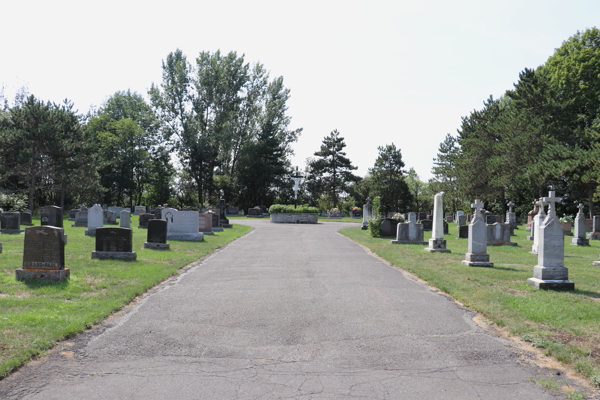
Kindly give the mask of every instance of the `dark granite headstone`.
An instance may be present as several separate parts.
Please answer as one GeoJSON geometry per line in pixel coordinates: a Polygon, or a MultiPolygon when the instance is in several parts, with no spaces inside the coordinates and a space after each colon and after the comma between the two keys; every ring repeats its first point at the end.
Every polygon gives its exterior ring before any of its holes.
{"type": "Polygon", "coordinates": [[[419,221],[423,226],[423,230],[426,231],[432,231],[432,225],[433,221],[430,219],[425,219],[420,221],[419,221]]]}
{"type": "Polygon", "coordinates": [[[457,224],[457,239],[464,238],[468,238],[468,230],[469,226],[468,225],[464,225],[458,226],[457,224]]]}
{"type": "Polygon", "coordinates": [[[390,218],[385,218],[382,222],[380,226],[380,236],[385,237],[396,237],[397,230],[398,220],[390,218]]]}
{"type": "Polygon", "coordinates": [[[146,213],[145,214],[141,214],[139,218],[139,228],[146,229],[148,228],[148,223],[150,220],[157,219],[154,213],[146,213]]]}
{"type": "Polygon", "coordinates": [[[221,227],[220,222],[220,218],[218,214],[212,214],[212,227],[215,228],[221,227]]]}
{"type": "Polygon", "coordinates": [[[443,220],[443,231],[444,235],[450,234],[449,233],[449,226],[447,222],[448,221],[443,220]]]}
{"type": "Polygon", "coordinates": [[[148,221],[147,226],[148,231],[147,236],[147,242],[154,243],[166,243],[167,239],[168,227],[167,229],[168,223],[164,220],[152,219],[148,221]]]}
{"type": "Polygon", "coordinates": [[[114,211],[104,210],[103,213],[103,224],[108,225],[117,225],[117,213],[114,211]]]}
{"type": "Polygon", "coordinates": [[[154,211],[155,219],[161,219],[162,217],[162,209],[163,211],[164,207],[160,206],[156,208],[155,209],[154,211]]]}
{"type": "Polygon", "coordinates": [[[418,219],[419,221],[427,219],[427,214],[424,212],[419,212],[418,215],[418,219]]]}
{"type": "Polygon", "coordinates": [[[17,280],[26,279],[39,279],[60,280],[67,279],[70,274],[69,269],[65,269],[64,254],[64,229],[51,226],[40,226],[36,227],[27,228],[25,233],[23,257],[23,269],[16,269],[16,276],[17,280]]]}
{"type": "Polygon", "coordinates": [[[250,217],[256,217],[260,218],[264,215],[263,214],[261,209],[253,208],[249,208],[248,211],[247,216],[250,217]]]}
{"type": "Polygon", "coordinates": [[[22,211],[24,212],[20,212],[20,224],[22,225],[31,226],[33,225],[32,220],[32,215],[31,211],[22,211]]]}
{"type": "Polygon", "coordinates": [[[88,209],[83,207],[76,214],[75,224],[72,225],[72,227],[87,227],[88,221],[88,209]]]}
{"type": "Polygon", "coordinates": [[[63,208],[56,206],[46,206],[41,208],[41,225],[45,225],[63,228],[63,208]]]}
{"type": "Polygon", "coordinates": [[[79,209],[71,209],[69,212],[68,220],[74,221],[76,217],[76,213],[80,211],[79,209]]]}
{"type": "Polygon", "coordinates": [[[96,228],[96,251],[111,252],[132,252],[132,229],[128,228],[106,227],[96,228]]]}
{"type": "Polygon", "coordinates": [[[0,232],[6,234],[17,234],[24,232],[20,228],[20,212],[3,212],[0,217],[0,232]]]}
{"type": "Polygon", "coordinates": [[[229,221],[226,216],[226,210],[228,206],[226,204],[224,199],[222,199],[221,198],[219,207],[220,213],[220,223],[223,228],[229,228],[233,227],[229,224],[229,221]]]}
{"type": "Polygon", "coordinates": [[[497,222],[497,220],[496,215],[486,215],[486,224],[493,224],[497,222]]]}

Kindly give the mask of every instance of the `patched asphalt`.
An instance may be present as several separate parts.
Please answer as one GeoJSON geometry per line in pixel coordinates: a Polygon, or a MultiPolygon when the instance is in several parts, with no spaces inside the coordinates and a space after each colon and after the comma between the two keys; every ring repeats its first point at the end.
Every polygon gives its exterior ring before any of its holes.
{"type": "Polygon", "coordinates": [[[541,399],[567,398],[564,394],[546,391],[532,380],[549,372],[520,361],[518,352],[510,343],[489,334],[472,321],[474,314],[374,257],[357,244],[337,233],[340,228],[353,225],[329,222],[312,225],[272,224],[265,220],[233,220],[254,227],[253,231],[155,290],[121,316],[109,319],[99,327],[60,345],[50,356],[32,363],[0,382],[0,398],[5,399],[307,399],[541,399]]]}

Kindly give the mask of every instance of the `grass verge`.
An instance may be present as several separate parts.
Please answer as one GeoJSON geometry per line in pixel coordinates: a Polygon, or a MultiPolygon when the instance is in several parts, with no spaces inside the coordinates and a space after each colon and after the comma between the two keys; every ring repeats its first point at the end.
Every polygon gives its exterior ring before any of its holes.
{"type": "MultiPolygon", "coordinates": [[[[532,274],[532,268],[537,262],[537,256],[530,253],[532,242],[526,239],[527,233],[522,225],[512,239],[518,246],[489,246],[488,251],[493,268],[483,268],[469,267],[461,264],[467,249],[467,239],[456,239],[455,226],[450,224],[450,235],[444,235],[451,253],[430,254],[424,251],[424,245],[391,245],[392,238],[374,238],[358,228],[344,228],[340,232],[366,247],[399,268],[409,271],[500,326],[506,328],[511,334],[531,343],[588,378],[595,386],[600,387],[600,268],[593,266],[592,262],[600,259],[600,241],[590,241],[591,247],[571,246],[571,236],[565,236],[565,265],[569,270],[569,279],[575,282],[576,290],[571,292],[550,291],[533,289],[526,281],[532,274]]],[[[425,232],[426,242],[431,236],[431,232],[425,232]]]]}
{"type": "MultiPolygon", "coordinates": [[[[84,236],[85,228],[73,228],[70,221],[64,220],[65,232],[68,236],[68,244],[65,248],[65,266],[71,269],[70,281],[59,283],[22,282],[15,279],[15,270],[22,265],[24,235],[0,235],[0,242],[4,243],[4,251],[0,256],[0,379],[29,360],[43,353],[59,341],[74,335],[99,322],[131,301],[145,291],[171,276],[176,275],[181,268],[207,255],[248,232],[252,228],[234,224],[232,229],[206,236],[204,242],[169,241],[171,249],[166,251],[144,249],[147,233],[146,229],[137,229],[139,216],[133,216],[133,249],[137,254],[137,261],[132,262],[90,259],[95,245],[95,238],[84,236]]],[[[39,218],[33,223],[39,227],[39,218]]]]}

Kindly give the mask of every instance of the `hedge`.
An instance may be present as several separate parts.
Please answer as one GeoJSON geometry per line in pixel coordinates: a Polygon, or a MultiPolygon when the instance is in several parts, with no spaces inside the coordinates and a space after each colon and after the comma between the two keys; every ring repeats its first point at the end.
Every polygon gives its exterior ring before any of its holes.
{"type": "Polygon", "coordinates": [[[269,207],[269,214],[280,213],[319,213],[319,210],[315,207],[311,207],[307,205],[299,205],[296,207],[293,205],[274,204],[269,207]]]}

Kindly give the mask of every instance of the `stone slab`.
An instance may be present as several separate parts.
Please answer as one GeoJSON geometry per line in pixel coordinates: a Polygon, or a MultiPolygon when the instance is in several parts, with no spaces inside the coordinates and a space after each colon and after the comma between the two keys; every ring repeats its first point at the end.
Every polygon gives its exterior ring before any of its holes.
{"type": "Polygon", "coordinates": [[[214,227],[213,225],[212,230],[214,232],[223,232],[224,230],[224,228],[220,227],[214,227]]]}
{"type": "Polygon", "coordinates": [[[435,252],[446,253],[451,253],[451,250],[446,248],[446,240],[444,239],[429,239],[429,247],[425,248],[425,250],[431,253],[435,252]]]}
{"type": "Polygon", "coordinates": [[[494,264],[490,262],[476,262],[464,260],[463,260],[460,262],[464,265],[470,266],[473,267],[493,267],[494,264]]]}
{"type": "Polygon", "coordinates": [[[527,281],[531,286],[537,289],[565,290],[575,290],[575,285],[573,281],[567,280],[543,280],[535,278],[529,278],[527,281]]]}
{"type": "Polygon", "coordinates": [[[24,230],[16,229],[0,229],[0,233],[3,234],[20,234],[24,233],[24,230]]]}
{"type": "Polygon", "coordinates": [[[232,228],[232,224],[228,224],[224,223],[222,225],[223,228],[232,228]]]}
{"type": "Polygon", "coordinates": [[[571,241],[571,244],[577,246],[589,246],[589,239],[583,239],[578,237],[574,237],[571,241]]]}
{"type": "Polygon", "coordinates": [[[96,228],[91,228],[86,230],[85,229],[84,235],[87,236],[95,237],[96,235],[96,228]]]}
{"type": "Polygon", "coordinates": [[[423,242],[417,241],[419,242],[413,241],[396,240],[392,240],[391,243],[394,244],[411,244],[426,245],[429,243],[424,241],[423,242]]]}
{"type": "Polygon", "coordinates": [[[203,233],[198,232],[194,233],[188,233],[172,232],[174,233],[169,232],[167,237],[169,241],[170,240],[193,241],[203,241],[204,237],[203,233]]]}
{"type": "Polygon", "coordinates": [[[588,233],[587,235],[587,239],[590,240],[600,240],[600,233],[596,232],[592,232],[594,233],[588,233]]]}
{"type": "Polygon", "coordinates": [[[545,266],[537,265],[533,267],[533,278],[544,280],[568,280],[568,268],[559,266],[549,267],[545,266]]]}
{"type": "Polygon", "coordinates": [[[144,248],[158,250],[166,250],[170,249],[170,244],[168,243],[159,243],[149,242],[145,242],[144,244],[144,248]]]}
{"type": "Polygon", "coordinates": [[[137,257],[136,252],[124,252],[102,251],[92,251],[92,259],[109,259],[118,260],[131,261],[135,261],[137,257]]]}
{"type": "Polygon", "coordinates": [[[16,280],[34,280],[57,281],[62,281],[66,280],[70,278],[70,268],[66,268],[61,270],[52,270],[30,269],[16,269],[16,280]]]}

